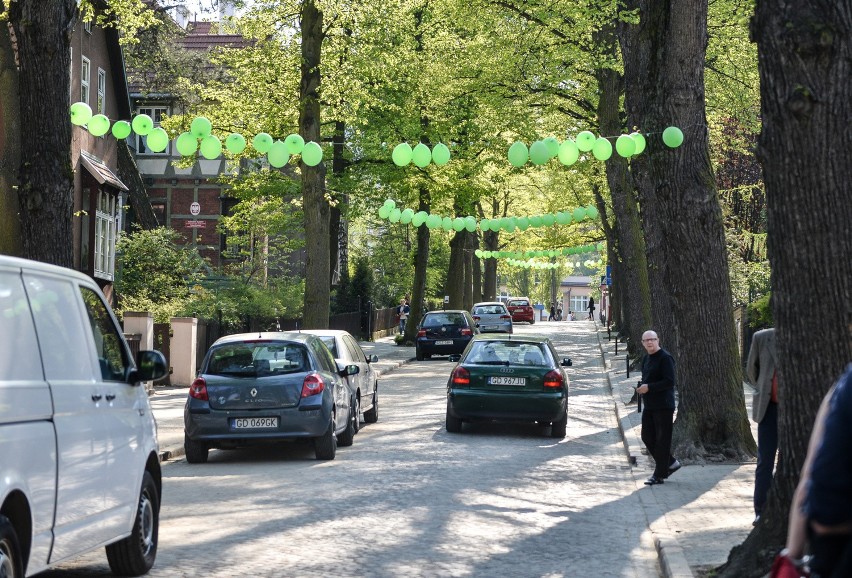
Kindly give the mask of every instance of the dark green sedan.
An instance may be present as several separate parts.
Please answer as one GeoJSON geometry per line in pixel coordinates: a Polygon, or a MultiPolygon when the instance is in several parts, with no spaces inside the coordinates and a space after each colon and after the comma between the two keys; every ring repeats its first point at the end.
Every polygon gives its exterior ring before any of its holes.
{"type": "Polygon", "coordinates": [[[526,335],[477,335],[462,354],[450,356],[450,361],[459,361],[448,381],[447,397],[446,428],[448,432],[461,432],[463,421],[524,421],[550,425],[550,436],[562,439],[566,435],[567,418],[567,403],[569,380],[563,368],[572,365],[569,358],[559,359],[551,341],[547,337],[526,335]]]}

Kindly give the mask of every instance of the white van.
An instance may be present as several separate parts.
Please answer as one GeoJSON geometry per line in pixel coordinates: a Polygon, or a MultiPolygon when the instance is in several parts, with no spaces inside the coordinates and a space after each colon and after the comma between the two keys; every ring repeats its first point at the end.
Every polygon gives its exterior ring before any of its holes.
{"type": "Polygon", "coordinates": [[[115,574],[136,576],[147,573],[156,558],[161,481],[155,421],[142,382],[160,378],[166,374],[165,358],[157,351],[141,351],[135,362],[114,316],[96,283],[82,273],[59,267],[0,255],[0,576],[24,577],[95,548],[105,546],[110,567],[115,574]]]}

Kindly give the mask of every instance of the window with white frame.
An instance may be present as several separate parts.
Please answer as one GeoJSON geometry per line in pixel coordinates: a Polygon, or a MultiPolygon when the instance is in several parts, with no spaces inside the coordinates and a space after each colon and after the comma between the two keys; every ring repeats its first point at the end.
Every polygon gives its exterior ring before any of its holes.
{"type": "Polygon", "coordinates": [[[101,190],[98,193],[97,205],[95,213],[94,273],[96,277],[109,280],[114,279],[115,246],[117,233],[118,216],[117,211],[119,207],[116,196],[101,190]]]}
{"type": "MultiPolygon", "coordinates": [[[[154,127],[159,127],[162,119],[169,114],[169,107],[148,106],[137,108],[137,114],[147,114],[153,121],[154,127]]],[[[147,137],[137,135],[137,150],[139,154],[147,154],[152,155],[156,154],[167,155],[170,153],[171,142],[165,150],[157,154],[146,147],[147,137]]]]}
{"type": "Polygon", "coordinates": [[[85,20],[83,24],[83,28],[86,33],[91,34],[92,34],[92,21],[90,20],[85,20]]]}
{"type": "Polygon", "coordinates": [[[105,115],[105,103],[106,81],[106,72],[102,69],[98,68],[97,103],[97,112],[105,115]]]}
{"type": "Polygon", "coordinates": [[[569,310],[575,312],[575,314],[579,311],[586,311],[588,304],[588,296],[581,295],[583,296],[572,295],[570,301],[569,310]]]}
{"type": "Polygon", "coordinates": [[[90,81],[90,62],[88,58],[82,56],[82,62],[80,78],[81,78],[81,102],[88,104],[89,103],[90,81]]]}

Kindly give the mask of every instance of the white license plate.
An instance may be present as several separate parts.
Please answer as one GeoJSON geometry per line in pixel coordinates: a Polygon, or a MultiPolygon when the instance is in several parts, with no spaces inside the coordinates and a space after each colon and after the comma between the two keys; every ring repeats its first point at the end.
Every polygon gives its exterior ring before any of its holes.
{"type": "Polygon", "coordinates": [[[435,345],[451,345],[453,344],[453,340],[437,340],[439,341],[435,341],[435,345]]]}
{"type": "Polygon", "coordinates": [[[276,428],[278,427],[278,417],[260,417],[256,418],[233,418],[233,429],[253,429],[276,428]]]}
{"type": "Polygon", "coordinates": [[[513,377],[496,376],[487,378],[490,385],[499,385],[522,386],[526,386],[526,378],[520,377],[513,377]]]}

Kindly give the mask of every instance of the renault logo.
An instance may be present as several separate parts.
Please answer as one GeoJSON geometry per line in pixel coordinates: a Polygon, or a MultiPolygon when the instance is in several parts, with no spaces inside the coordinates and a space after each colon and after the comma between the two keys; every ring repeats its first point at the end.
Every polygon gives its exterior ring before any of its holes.
{"type": "Polygon", "coordinates": [[[257,396],[258,392],[256,388],[252,388],[250,392],[251,396],[254,398],[257,396]]]}

